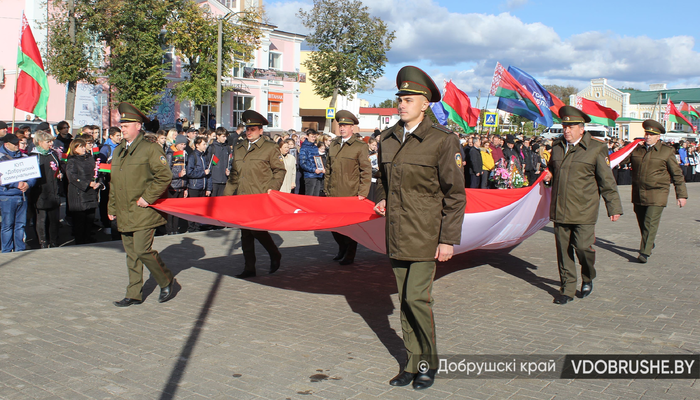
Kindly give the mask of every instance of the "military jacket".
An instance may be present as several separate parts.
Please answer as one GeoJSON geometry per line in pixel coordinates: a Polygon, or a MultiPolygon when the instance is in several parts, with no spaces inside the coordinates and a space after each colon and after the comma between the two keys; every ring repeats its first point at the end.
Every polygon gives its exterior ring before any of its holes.
{"type": "Polygon", "coordinates": [[[327,153],[327,165],[324,182],[325,192],[332,197],[342,197],[359,196],[368,197],[371,183],[372,171],[369,155],[368,145],[354,136],[351,137],[342,145],[342,138],[339,136],[333,140],[327,153]]]}
{"type": "Polygon", "coordinates": [[[403,143],[404,123],[400,122],[384,131],[379,138],[379,169],[377,182],[376,201],[386,200],[386,248],[390,258],[407,261],[434,261],[438,243],[458,245],[461,240],[462,225],[466,204],[466,198],[459,139],[455,134],[438,125],[434,125],[426,116],[412,134],[407,134],[403,143]]]}
{"type": "Polygon", "coordinates": [[[622,214],[622,207],[616,183],[609,164],[608,150],[605,144],[594,139],[586,132],[576,146],[566,153],[566,142],[563,138],[554,141],[548,167],[552,174],[552,192],[550,210],[550,219],[556,223],[567,224],[595,224],[597,220],[601,194],[605,200],[608,216],[622,214]]]}
{"type": "Polygon", "coordinates": [[[223,194],[227,196],[237,194],[254,194],[267,193],[268,189],[280,190],[286,173],[284,162],[278,146],[274,142],[268,141],[262,137],[250,146],[247,139],[239,142],[234,149],[234,162],[223,194]]]}
{"type": "Polygon", "coordinates": [[[629,157],[632,165],[632,203],[644,206],[666,206],[669,195],[669,184],[674,183],[677,198],[687,198],[688,195],[684,177],[676,159],[674,149],[659,141],[647,151],[646,146],[642,145],[636,148],[629,157]]]}
{"type": "Polygon", "coordinates": [[[172,179],[172,173],[168,165],[162,146],[145,140],[143,134],[139,134],[127,149],[125,139],[112,152],[111,174],[108,213],[116,216],[119,232],[133,232],[152,228],[165,224],[166,220],[159,212],[150,207],[142,208],[137,205],[137,201],[141,196],[147,203],[152,204],[165,193],[172,179]]]}

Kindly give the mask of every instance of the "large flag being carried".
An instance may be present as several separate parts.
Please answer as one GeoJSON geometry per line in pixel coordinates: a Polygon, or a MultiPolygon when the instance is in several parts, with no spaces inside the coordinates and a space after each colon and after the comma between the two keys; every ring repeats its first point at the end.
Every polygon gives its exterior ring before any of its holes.
{"type": "Polygon", "coordinates": [[[518,100],[524,102],[528,108],[534,112],[536,111],[540,116],[544,115],[537,101],[532,94],[499,63],[497,63],[491,87],[490,94],[503,98],[518,100]]]}
{"type": "Polygon", "coordinates": [[[565,106],[566,104],[556,96],[550,92],[548,91],[551,101],[551,105],[549,108],[551,112],[552,116],[553,122],[557,123],[561,123],[561,119],[559,118],[559,114],[558,114],[561,107],[565,106]]]}
{"type": "Polygon", "coordinates": [[[680,111],[689,121],[693,118],[698,119],[700,119],[700,113],[692,106],[688,104],[681,100],[680,105],[680,111]]]}
{"type": "Polygon", "coordinates": [[[14,106],[18,109],[32,113],[44,120],[47,118],[47,106],[49,94],[48,80],[44,68],[40,53],[26,17],[23,12],[22,19],[17,60],[17,68],[21,71],[17,80],[17,86],[15,92],[14,106]]]}
{"type": "Polygon", "coordinates": [[[610,127],[615,127],[615,121],[620,115],[613,109],[605,107],[594,101],[583,98],[584,97],[576,96],[576,107],[591,117],[591,123],[601,124],[610,127]]]}
{"type": "Polygon", "coordinates": [[[449,119],[453,120],[458,125],[467,133],[474,132],[474,128],[477,124],[479,115],[479,110],[471,107],[471,103],[469,97],[462,91],[455,86],[451,81],[447,81],[445,84],[444,94],[442,98],[442,105],[449,115],[449,119]]]}
{"type": "Polygon", "coordinates": [[[430,107],[437,120],[440,125],[446,126],[448,122],[449,113],[445,109],[442,102],[435,102],[431,103],[430,107]]]}
{"type": "Polygon", "coordinates": [[[695,133],[696,131],[696,127],[690,123],[690,121],[680,112],[678,110],[673,103],[669,97],[665,112],[664,120],[669,122],[674,123],[684,124],[690,126],[695,133]]]}
{"type": "Polygon", "coordinates": [[[550,127],[553,123],[552,113],[546,110],[552,105],[552,100],[548,91],[537,81],[531,76],[525,72],[513,66],[509,66],[507,72],[521,84],[532,95],[542,114],[538,113],[538,109],[533,109],[526,101],[505,97],[499,97],[497,108],[504,111],[524,117],[537,123],[550,127]]]}

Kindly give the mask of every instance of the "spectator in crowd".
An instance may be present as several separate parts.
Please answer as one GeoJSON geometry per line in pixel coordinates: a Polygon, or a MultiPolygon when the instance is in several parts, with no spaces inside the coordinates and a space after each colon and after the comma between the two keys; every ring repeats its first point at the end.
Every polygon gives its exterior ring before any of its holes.
{"type": "Polygon", "coordinates": [[[178,130],[173,128],[168,131],[166,141],[166,146],[168,147],[172,146],[175,142],[175,138],[179,135],[179,131],[178,130]]]}
{"type": "Polygon", "coordinates": [[[325,181],[325,172],[327,168],[327,150],[328,148],[323,140],[323,136],[316,142],[316,146],[318,149],[318,157],[320,157],[322,168],[323,173],[321,174],[320,183],[320,191],[318,195],[325,197],[326,193],[324,189],[325,181]]]}
{"type": "Polygon", "coordinates": [[[188,130],[186,136],[187,134],[188,144],[186,150],[188,154],[194,154],[195,149],[194,144],[194,140],[198,135],[198,131],[193,128],[188,130]]]}
{"type": "MultiPolygon", "coordinates": [[[[177,118],[175,122],[175,130],[178,134],[183,131],[182,120],[181,118],[177,118]]],[[[174,137],[172,141],[174,144],[174,137]]],[[[172,146],[172,143],[171,144],[172,146]]]]}
{"type": "Polygon", "coordinates": [[[315,141],[318,139],[318,132],[312,129],[307,131],[307,140],[302,143],[301,145],[299,161],[301,170],[303,174],[306,195],[316,196],[320,196],[321,187],[323,176],[323,170],[320,165],[317,165],[315,157],[319,156],[319,151],[315,141]]]}
{"type": "Polygon", "coordinates": [[[378,139],[374,137],[370,137],[367,143],[368,145],[368,155],[372,169],[372,177],[371,181],[370,190],[367,198],[373,202],[375,202],[375,193],[377,182],[377,175],[379,170],[378,159],[378,139]]]}
{"type": "MultiPolygon", "coordinates": [[[[212,189],[211,185],[210,172],[207,161],[204,155],[207,148],[207,140],[203,137],[195,137],[194,142],[195,151],[191,154],[188,153],[186,165],[187,186],[188,190],[188,197],[204,197],[210,195],[212,189]]],[[[200,224],[190,221],[188,225],[188,232],[195,232],[200,230],[200,224]]]]}
{"type": "Polygon", "coordinates": [[[502,144],[501,137],[497,135],[492,135],[490,140],[489,147],[491,151],[491,155],[493,158],[495,164],[497,165],[505,159],[503,151],[501,147],[502,144]]]}
{"type": "MultiPolygon", "coordinates": [[[[175,143],[169,147],[166,153],[166,160],[172,172],[172,180],[168,188],[167,193],[168,198],[183,198],[187,197],[187,188],[186,165],[185,161],[187,156],[185,151],[188,141],[184,135],[177,135],[175,139],[175,143]]],[[[180,218],[168,213],[166,225],[166,234],[171,235],[178,233],[180,218]]]]}
{"type": "Polygon", "coordinates": [[[209,163],[209,168],[211,171],[211,196],[222,196],[230,171],[231,148],[227,145],[229,134],[227,130],[223,127],[218,127],[214,133],[215,139],[211,144],[207,150],[209,163]]]}
{"type": "Polygon", "coordinates": [[[95,211],[98,206],[98,190],[102,188],[102,183],[97,181],[98,176],[93,155],[87,149],[90,143],[81,138],[77,138],[71,142],[70,155],[66,164],[66,173],[69,184],[67,193],[71,203],[71,212],[73,220],[73,230],[76,244],[84,244],[92,242],[91,233],[95,211]]]}
{"type": "Polygon", "coordinates": [[[688,162],[687,149],[688,145],[687,141],[682,141],[682,139],[679,143],[678,154],[680,158],[679,163],[680,166],[684,177],[687,177],[688,172],[688,162]]]}
{"type": "Polygon", "coordinates": [[[0,121],[0,138],[4,137],[7,134],[8,128],[7,124],[3,121],[0,121]]]}
{"type": "Polygon", "coordinates": [[[36,214],[36,232],[39,240],[40,248],[57,247],[59,239],[59,208],[60,204],[59,191],[59,181],[61,174],[59,167],[59,157],[52,149],[54,138],[51,134],[45,131],[36,131],[35,136],[35,147],[31,152],[38,157],[41,177],[36,180],[35,184],[30,190],[31,203],[36,214]]]}
{"type": "Polygon", "coordinates": [[[538,176],[537,172],[537,168],[539,163],[539,156],[531,150],[531,139],[526,136],[523,140],[521,148],[521,152],[523,160],[525,176],[527,179],[530,187],[536,180],[538,176]]]}
{"type": "Polygon", "coordinates": [[[506,136],[506,147],[502,149],[503,156],[505,160],[505,165],[509,166],[513,163],[521,175],[523,171],[523,161],[520,153],[515,146],[515,137],[510,134],[506,136]]]}
{"type": "Polygon", "coordinates": [[[297,165],[296,158],[290,153],[290,149],[294,147],[294,141],[291,139],[287,139],[279,142],[280,151],[282,155],[286,171],[285,177],[279,192],[291,193],[296,186],[296,173],[297,165]]]}
{"type": "Polygon", "coordinates": [[[156,139],[158,144],[163,148],[164,152],[167,150],[167,132],[163,130],[158,130],[156,133],[156,139]]]}
{"type": "MultiPolygon", "coordinates": [[[[37,179],[31,179],[14,183],[2,184],[2,177],[0,177],[0,213],[2,217],[0,232],[1,249],[3,253],[15,251],[16,252],[25,250],[26,246],[24,240],[28,205],[27,192],[35,183],[37,179]]],[[[20,139],[15,134],[7,134],[1,138],[3,144],[0,148],[0,162],[26,157],[19,150],[20,139]]]]}
{"type": "Polygon", "coordinates": [[[464,169],[468,172],[468,181],[465,175],[465,183],[468,183],[469,188],[482,188],[482,178],[485,174],[484,173],[481,154],[481,139],[476,135],[472,140],[472,144],[469,150],[467,160],[468,158],[468,168],[464,169]]]}

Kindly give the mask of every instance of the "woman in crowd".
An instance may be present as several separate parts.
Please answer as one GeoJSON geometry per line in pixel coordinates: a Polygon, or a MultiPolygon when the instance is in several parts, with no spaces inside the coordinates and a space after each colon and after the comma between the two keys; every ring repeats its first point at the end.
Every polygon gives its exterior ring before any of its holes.
{"type": "Polygon", "coordinates": [[[43,131],[37,131],[34,141],[36,145],[32,152],[38,159],[41,176],[31,189],[30,196],[32,204],[36,214],[36,230],[41,248],[57,247],[59,239],[59,209],[60,203],[59,192],[59,181],[62,177],[59,167],[59,157],[52,150],[54,138],[50,133],[43,131]]]}
{"type": "Polygon", "coordinates": [[[101,183],[97,181],[97,172],[94,157],[87,150],[87,142],[81,138],[76,138],[71,142],[70,149],[70,154],[66,166],[66,173],[68,180],[68,195],[71,206],[70,210],[72,215],[75,240],[75,244],[83,244],[92,242],[91,233],[95,211],[98,205],[98,191],[101,187],[101,183]]]}
{"type": "Polygon", "coordinates": [[[376,177],[378,173],[378,142],[376,138],[372,137],[368,141],[368,154],[370,162],[372,169],[372,176],[369,194],[368,195],[368,199],[374,202],[376,185],[377,179],[376,177]]]}
{"type": "Polygon", "coordinates": [[[286,193],[291,193],[296,186],[296,158],[290,154],[290,150],[294,145],[294,141],[290,139],[285,140],[280,140],[279,143],[280,151],[284,159],[284,163],[286,171],[285,178],[279,191],[286,193]]]}
{"type": "Polygon", "coordinates": [[[172,128],[167,132],[166,145],[169,147],[175,144],[175,140],[178,135],[179,134],[177,129],[173,128],[172,128]]]}
{"type": "MultiPolygon", "coordinates": [[[[194,153],[187,156],[186,171],[188,197],[204,197],[211,195],[211,179],[209,179],[210,171],[208,167],[208,162],[205,157],[207,146],[208,135],[196,137],[193,142],[195,149],[194,153]]],[[[197,232],[200,228],[200,224],[193,222],[189,222],[188,227],[188,232],[197,232]]]]}
{"type": "MultiPolygon", "coordinates": [[[[324,172],[320,179],[320,191],[319,196],[325,197],[326,195],[324,189],[325,171],[327,168],[327,150],[329,147],[326,143],[326,137],[330,138],[330,135],[323,135],[316,141],[316,146],[318,149],[318,154],[321,158],[324,172]]],[[[330,140],[327,141],[330,143],[330,140]]]]}

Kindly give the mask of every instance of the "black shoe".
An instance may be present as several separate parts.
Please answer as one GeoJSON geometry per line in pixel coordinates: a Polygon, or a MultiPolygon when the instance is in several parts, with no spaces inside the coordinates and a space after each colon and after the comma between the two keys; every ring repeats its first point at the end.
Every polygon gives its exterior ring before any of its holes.
{"type": "Polygon", "coordinates": [[[413,382],[413,388],[417,390],[425,389],[430,387],[433,385],[436,372],[436,369],[430,369],[425,373],[417,373],[413,382]]]}
{"type": "Polygon", "coordinates": [[[338,263],[341,265],[349,265],[354,263],[354,259],[351,259],[347,257],[345,257],[338,263]]]}
{"type": "Polygon", "coordinates": [[[113,304],[118,307],[127,307],[131,305],[138,305],[142,303],[142,300],[133,299],[129,298],[125,298],[119,301],[114,301],[113,304]]]}
{"type": "Polygon", "coordinates": [[[271,274],[275,272],[280,268],[281,260],[281,256],[279,256],[279,257],[273,260],[271,260],[270,269],[269,273],[271,274]]]}
{"type": "Polygon", "coordinates": [[[583,282],[581,288],[581,298],[585,298],[586,297],[591,293],[593,288],[593,284],[591,280],[590,282],[583,282]]]}
{"type": "Polygon", "coordinates": [[[573,298],[566,295],[559,295],[554,301],[555,304],[559,304],[561,305],[566,304],[573,301],[574,300],[573,298]]]}
{"type": "Polygon", "coordinates": [[[339,261],[343,259],[345,254],[345,252],[343,252],[339,251],[339,252],[333,259],[333,261],[339,261]]]}
{"type": "Polygon", "coordinates": [[[173,288],[175,281],[174,277],[173,279],[167,287],[163,288],[161,288],[161,291],[158,300],[159,303],[163,303],[171,299],[175,292],[173,288]]]}
{"type": "Polygon", "coordinates": [[[389,382],[391,386],[406,386],[413,382],[414,378],[416,374],[407,372],[403,371],[393,378],[389,382]]]}
{"type": "Polygon", "coordinates": [[[254,277],[256,276],[256,272],[254,271],[250,271],[244,270],[244,272],[235,276],[237,278],[241,279],[245,279],[250,277],[254,277]]]}
{"type": "Polygon", "coordinates": [[[648,257],[648,256],[643,254],[639,254],[638,258],[637,258],[639,263],[647,263],[648,257]]]}

